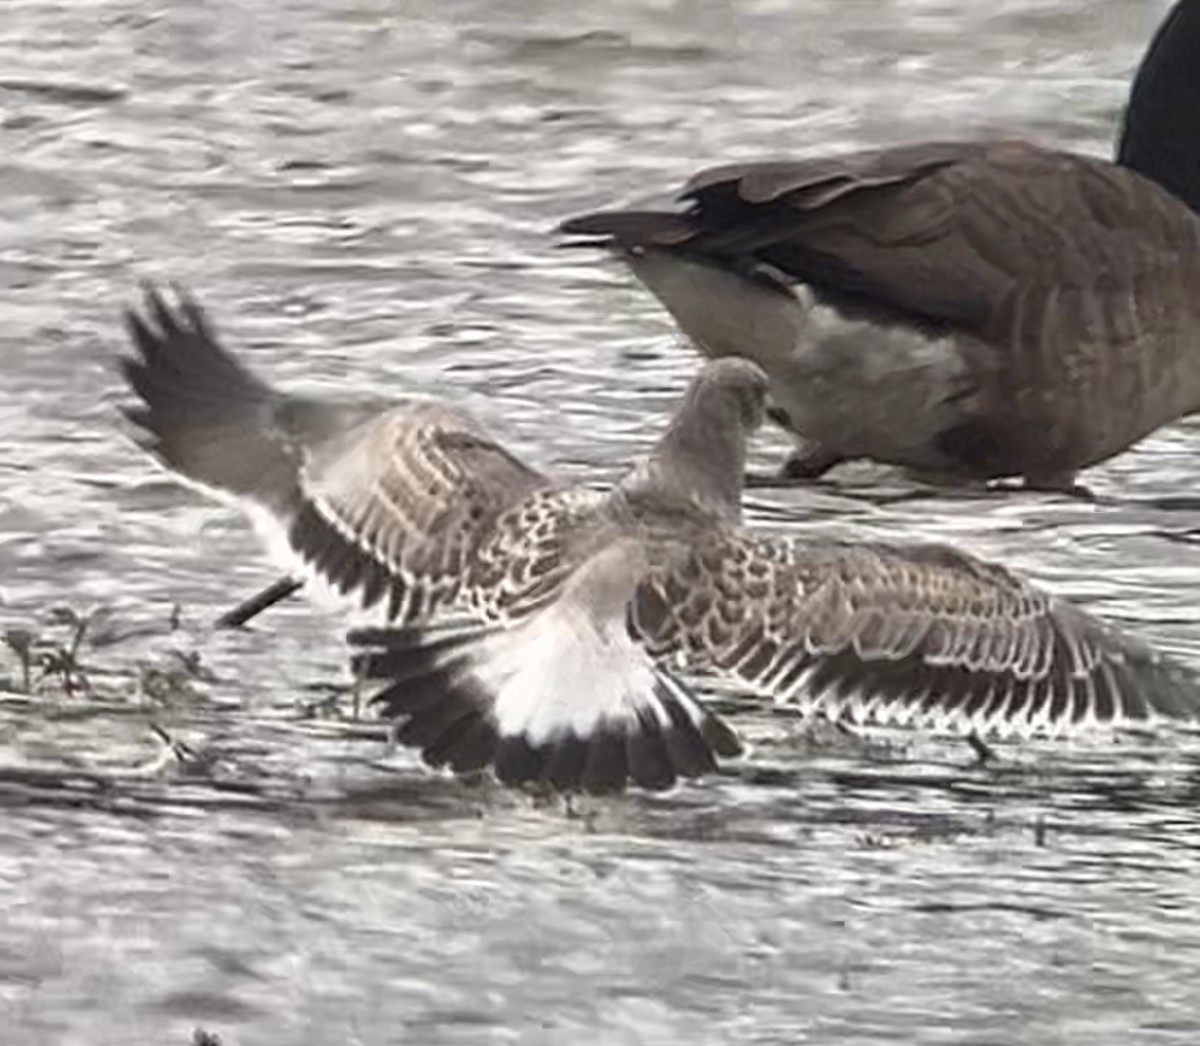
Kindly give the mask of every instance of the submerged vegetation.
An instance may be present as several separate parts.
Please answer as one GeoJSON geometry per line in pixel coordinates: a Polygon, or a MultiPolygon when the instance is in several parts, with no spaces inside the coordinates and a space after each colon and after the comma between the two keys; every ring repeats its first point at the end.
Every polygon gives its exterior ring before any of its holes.
{"type": "Polygon", "coordinates": [[[21,619],[11,615],[0,631],[0,779],[0,802],[92,803],[108,809],[116,801],[155,808],[167,799],[171,777],[206,783],[213,794],[191,796],[187,802],[288,802],[314,794],[311,768],[293,766],[295,748],[367,740],[348,760],[371,765],[388,753],[386,724],[361,722],[357,688],[344,679],[300,684],[273,677],[276,687],[250,686],[237,667],[219,667],[223,633],[188,620],[177,604],[161,615],[130,614],[107,606],[84,607],[59,604],[21,619]]]}
{"type": "MultiPolygon", "coordinates": [[[[64,697],[116,696],[131,693],[128,667],[105,663],[106,654],[133,640],[174,633],[180,629],[181,609],[176,603],[163,626],[120,627],[111,609],[104,606],[83,610],[67,605],[55,605],[36,621],[6,628],[2,634],[4,660],[0,662],[0,690],[28,696],[58,694],[64,697]]],[[[136,666],[136,685],[132,692],[154,705],[175,705],[199,697],[194,684],[216,680],[204,664],[200,652],[172,647],[153,659],[140,659],[136,666]]]]}

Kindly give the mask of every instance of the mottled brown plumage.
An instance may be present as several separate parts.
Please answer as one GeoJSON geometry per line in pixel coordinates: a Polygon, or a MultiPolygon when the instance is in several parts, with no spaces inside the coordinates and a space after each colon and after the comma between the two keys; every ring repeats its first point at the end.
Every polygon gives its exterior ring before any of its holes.
{"type": "Polygon", "coordinates": [[[682,562],[652,570],[640,589],[633,619],[656,655],[681,654],[692,667],[737,679],[760,692],[838,718],[943,726],[1011,734],[1052,733],[1080,726],[1197,714],[1196,685],[1190,674],[1129,637],[1123,637],[1064,601],[1051,597],[1002,568],[940,546],[902,546],[796,542],[734,532],[708,534],[682,562]]]}
{"type": "Polygon", "coordinates": [[[1200,716],[1200,692],[1190,672],[999,567],[939,546],[898,547],[813,542],[748,532],[739,520],[747,437],[762,419],[768,383],[758,366],[740,359],[711,362],[698,374],[652,453],[608,493],[561,486],[515,459],[468,416],[436,402],[333,404],[287,397],[248,372],[221,346],[201,310],[186,298],[175,308],[151,291],[145,311],[128,317],[138,355],[123,366],[142,403],[127,411],[148,450],[181,475],[265,509],[298,555],[327,580],[368,604],[388,600],[392,626],[351,633],[356,671],[381,685],[374,699],[395,722],[397,739],[458,772],[493,766],[501,778],[600,792],[622,787],[629,780],[652,789],[715,769],[717,757],[738,751],[735,736],[672,674],[675,667],[735,679],[764,694],[833,715],[1022,733],[1051,732],[1077,725],[1200,716]],[[467,627],[437,627],[466,617],[467,627]]]}
{"type": "MultiPolygon", "coordinates": [[[[511,456],[471,417],[441,402],[329,402],[286,396],[256,377],[222,347],[201,308],[183,294],[175,306],[149,288],[145,309],[126,313],[136,356],[122,361],[122,369],[141,402],[126,411],[146,449],[181,476],[264,516],[307,567],[366,606],[385,603],[389,627],[354,633],[356,673],[383,683],[373,700],[396,724],[396,739],[419,748],[429,762],[465,772],[490,765],[509,783],[543,780],[559,788],[604,792],[633,783],[656,789],[715,769],[717,757],[738,752],[736,736],[663,666],[655,665],[627,632],[628,608],[644,566],[643,513],[620,496],[561,487],[511,456]],[[425,628],[448,619],[469,620],[468,626],[427,635],[425,628]]],[[[702,431],[694,468],[683,467],[661,482],[663,519],[679,513],[684,499],[695,517],[709,483],[722,507],[727,473],[737,494],[745,437],[707,452],[702,431]],[[735,457],[714,479],[708,473],[725,463],[720,449],[728,444],[735,457]],[[671,483],[686,479],[686,491],[671,493],[671,483]]],[[[700,380],[691,395],[712,401],[706,417],[736,432],[743,413],[760,406],[766,381],[757,369],[739,361],[700,380]]],[[[697,433],[687,424],[674,426],[663,443],[691,448],[697,433]]],[[[658,463],[649,463],[644,474],[651,483],[658,463]]]]}
{"type": "Polygon", "coordinates": [[[704,170],[685,185],[682,212],[603,212],[564,222],[566,233],[598,238],[616,248],[706,356],[744,355],[767,371],[780,417],[809,447],[794,471],[816,473],[841,459],[861,457],[970,479],[1020,476],[1037,486],[1070,487],[1076,473],[1121,451],[1162,425],[1200,407],[1200,220],[1187,205],[1200,193],[1200,183],[1185,194],[1187,179],[1200,168],[1200,140],[1189,116],[1187,139],[1154,145],[1143,126],[1182,132],[1181,99],[1200,97],[1200,1],[1181,0],[1143,63],[1116,164],[1018,141],[929,143],[792,162],[746,163],[704,170]]]}

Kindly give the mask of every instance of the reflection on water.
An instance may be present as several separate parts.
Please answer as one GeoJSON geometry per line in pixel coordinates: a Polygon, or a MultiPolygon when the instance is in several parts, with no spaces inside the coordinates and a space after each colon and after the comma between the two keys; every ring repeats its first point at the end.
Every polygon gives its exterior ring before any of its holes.
{"type": "MultiPolygon", "coordinates": [[[[1129,73],[1165,6],[1160,0],[1011,0],[995,5],[907,0],[566,5],[524,0],[295,0],[275,5],[25,2],[0,20],[0,285],[6,306],[0,336],[0,621],[40,632],[41,653],[70,654],[76,625],[50,607],[107,608],[80,640],[73,692],[26,697],[16,656],[0,664],[0,891],[0,1005],[7,1043],[186,1044],[198,1025],[231,1043],[570,1043],[1196,1043],[1200,1027],[1200,918],[1196,918],[1200,747],[1186,731],[1107,744],[1004,746],[998,765],[978,767],[962,743],[895,732],[810,734],[785,713],[751,706],[736,712],[754,751],[718,778],[670,794],[563,806],[428,773],[351,715],[337,612],[294,601],[243,634],[212,634],[213,617],[273,575],[240,519],[167,481],[136,451],[116,422],[118,309],[143,275],[190,284],[259,367],[302,388],[442,393],[480,414],[521,453],[573,479],[608,483],[652,437],[694,366],[665,318],[616,266],[552,246],[553,222],[595,204],[650,197],[712,160],[979,132],[1019,132],[1092,153],[1108,152],[1129,73]]],[[[748,514],[757,525],[812,534],[945,539],[1006,562],[1200,662],[1196,428],[1185,422],[1090,474],[1099,502],[928,489],[874,466],[849,466],[808,491],[754,492],[748,514]]]]}

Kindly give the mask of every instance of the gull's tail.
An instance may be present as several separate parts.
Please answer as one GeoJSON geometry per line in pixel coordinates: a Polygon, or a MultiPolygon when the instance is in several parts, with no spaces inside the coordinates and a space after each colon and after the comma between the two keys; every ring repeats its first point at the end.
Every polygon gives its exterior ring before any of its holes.
{"type": "Polygon", "coordinates": [[[695,777],[716,770],[718,756],[736,756],[742,749],[732,729],[702,707],[687,687],[655,664],[621,627],[602,637],[579,628],[569,607],[553,604],[515,627],[479,626],[436,632],[407,629],[366,629],[350,633],[355,676],[384,684],[371,698],[384,715],[395,720],[397,741],[420,749],[427,763],[465,773],[492,765],[500,781],[510,784],[543,781],[561,790],[600,793],[619,791],[629,782],[648,789],[667,789],[680,777],[695,777]]]}

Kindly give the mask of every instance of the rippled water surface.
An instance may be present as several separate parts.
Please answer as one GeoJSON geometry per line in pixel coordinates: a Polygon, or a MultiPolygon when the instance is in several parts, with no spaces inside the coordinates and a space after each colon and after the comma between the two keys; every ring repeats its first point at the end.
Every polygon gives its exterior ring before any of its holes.
{"type": "MultiPolygon", "coordinates": [[[[5,0],[0,27],[0,619],[69,647],[73,627],[51,610],[105,608],[80,645],[89,687],[27,696],[14,658],[0,671],[0,1040],[7,1044],[186,1045],[200,1026],[229,1046],[366,1043],[1194,1044],[1200,1040],[1200,742],[1185,736],[1127,737],[1114,744],[1004,746],[998,766],[978,768],[961,742],[897,732],[811,738],[789,715],[749,709],[738,717],[755,751],[717,779],[661,795],[563,806],[432,774],[352,717],[338,614],[295,599],[241,633],[211,633],[215,615],[275,575],[239,516],[173,484],[133,447],[117,423],[119,310],[143,276],[190,285],[259,369],[298,388],[443,393],[479,413],[525,457],[572,478],[605,483],[652,440],[694,365],[662,313],[615,265],[555,250],[549,227],[573,211],[665,190],[705,162],[927,137],[1012,132],[1098,154],[1109,152],[1129,74],[1166,5],[1156,0],[748,0],[739,4],[630,0],[575,5],[544,0],[194,0],[5,0]],[[166,758],[152,725],[190,746],[185,761],[166,758]]],[[[944,538],[1000,559],[1200,663],[1199,432],[1182,423],[1088,476],[1100,502],[936,492],[879,467],[848,467],[812,490],[763,494],[750,502],[756,524],[785,531],[944,538]]]]}

